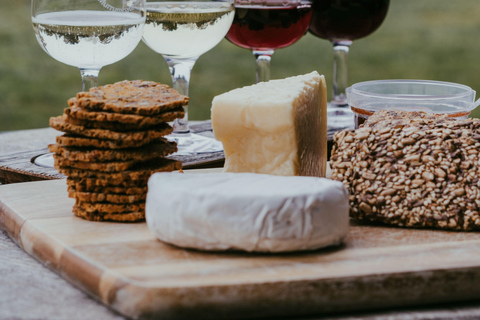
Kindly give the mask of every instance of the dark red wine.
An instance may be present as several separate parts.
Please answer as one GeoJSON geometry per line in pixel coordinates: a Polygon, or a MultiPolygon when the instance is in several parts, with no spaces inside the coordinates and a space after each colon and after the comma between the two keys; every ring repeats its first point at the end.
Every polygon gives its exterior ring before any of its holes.
{"type": "Polygon", "coordinates": [[[389,0],[314,0],[313,5],[313,13],[310,25],[310,32],[318,37],[334,41],[345,40],[355,40],[366,36],[374,32],[382,23],[387,13],[389,5],[389,0]]]}
{"type": "Polygon", "coordinates": [[[264,49],[276,49],[285,47],[291,45],[302,37],[308,29],[312,13],[310,4],[297,3],[284,6],[260,6],[250,5],[248,6],[236,5],[234,21],[227,35],[227,39],[239,46],[244,48],[261,50],[264,49]]]}

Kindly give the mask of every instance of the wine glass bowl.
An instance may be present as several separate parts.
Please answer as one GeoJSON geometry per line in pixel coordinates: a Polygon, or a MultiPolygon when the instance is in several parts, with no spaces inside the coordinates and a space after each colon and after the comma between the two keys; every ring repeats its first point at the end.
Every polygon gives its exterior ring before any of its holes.
{"type": "Polygon", "coordinates": [[[388,10],[389,4],[389,0],[346,1],[326,1],[314,0],[313,7],[313,13],[310,25],[310,32],[318,37],[332,41],[351,41],[365,37],[377,30],[384,20],[388,10]]]}
{"type": "MultiPolygon", "coordinates": [[[[217,45],[226,35],[232,23],[235,10],[233,3],[229,0],[208,0],[186,1],[180,0],[176,1],[150,1],[146,2],[147,17],[142,39],[146,45],[154,51],[162,55],[168,65],[172,77],[173,87],[181,94],[188,96],[188,90],[191,72],[197,59],[203,54],[217,45]]],[[[175,120],[173,138],[177,141],[179,152],[189,153],[186,148],[193,144],[188,122],[188,106],[184,106],[185,114],[184,118],[175,120]]]]}
{"type": "Polygon", "coordinates": [[[308,29],[312,14],[311,9],[311,1],[305,0],[236,0],[235,3],[236,10],[234,20],[230,29],[227,35],[227,39],[234,44],[243,48],[251,49],[256,58],[257,74],[256,78],[257,82],[270,80],[270,60],[274,50],[286,47],[291,45],[297,41],[305,34],[308,29]]]}
{"type": "Polygon", "coordinates": [[[168,1],[164,2],[147,2],[147,20],[143,36],[144,43],[154,51],[160,54],[167,59],[195,59],[207,52],[217,45],[225,36],[225,32],[230,26],[233,18],[234,8],[231,2],[221,2],[199,1],[195,2],[179,1],[175,2],[168,1]]]}
{"type": "Polygon", "coordinates": [[[116,62],[124,58],[132,52],[141,40],[145,18],[144,0],[79,0],[75,1],[69,0],[58,1],[48,0],[32,0],[32,22],[36,37],[42,48],[53,58],[65,64],[77,67],[81,70],[84,91],[97,85],[98,73],[102,67],[116,62]]]}
{"type": "Polygon", "coordinates": [[[237,1],[235,18],[227,35],[227,39],[238,46],[253,50],[273,50],[283,48],[291,45],[297,41],[304,35],[308,28],[311,16],[310,3],[308,2],[286,1],[282,2],[248,1],[237,1]]]}

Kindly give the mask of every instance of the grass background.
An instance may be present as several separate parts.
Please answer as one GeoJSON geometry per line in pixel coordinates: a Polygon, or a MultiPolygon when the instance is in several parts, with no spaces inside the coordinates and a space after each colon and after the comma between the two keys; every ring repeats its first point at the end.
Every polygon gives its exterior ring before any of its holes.
{"type": "MultiPolygon", "coordinates": [[[[385,21],[378,31],[368,37],[354,42],[351,48],[349,60],[349,83],[379,79],[423,79],[455,82],[467,85],[480,91],[480,2],[476,0],[391,0],[391,5],[385,21]]],[[[35,38],[30,20],[30,0],[1,0],[0,5],[0,131],[47,127],[49,117],[61,114],[68,99],[81,89],[80,73],[76,68],[64,65],[49,57],[40,47],[35,38]]],[[[217,47],[200,57],[192,73],[190,91],[189,119],[196,120],[209,119],[211,99],[216,95],[240,86],[251,85],[255,80],[254,58],[250,51],[238,48],[224,39],[217,47]]],[[[293,46],[279,50],[272,57],[272,78],[280,78],[309,72],[316,70],[325,75],[329,85],[331,80],[333,52],[329,42],[308,34],[293,46]]],[[[141,43],[133,53],[122,61],[103,68],[99,80],[100,85],[127,79],[138,79],[151,80],[171,84],[168,68],[162,57],[141,43]]],[[[480,117],[480,108],[471,116],[480,117]]]]}

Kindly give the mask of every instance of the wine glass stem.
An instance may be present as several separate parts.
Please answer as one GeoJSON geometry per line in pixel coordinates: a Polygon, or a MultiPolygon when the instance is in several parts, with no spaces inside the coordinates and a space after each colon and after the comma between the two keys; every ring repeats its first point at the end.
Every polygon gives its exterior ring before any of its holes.
{"type": "Polygon", "coordinates": [[[87,91],[91,88],[99,86],[98,85],[98,77],[100,69],[80,69],[82,80],[82,91],[87,91]]]}
{"type": "MultiPolygon", "coordinates": [[[[198,58],[182,59],[175,59],[165,58],[169,67],[172,78],[173,88],[183,95],[188,96],[189,83],[190,79],[191,71],[197,59],[198,58]]],[[[190,131],[188,121],[188,105],[184,106],[185,115],[183,118],[174,120],[174,134],[189,135],[190,131]]]]}
{"type": "Polygon", "coordinates": [[[347,106],[346,95],[346,89],[348,86],[348,56],[349,48],[352,42],[353,41],[333,41],[334,55],[333,83],[333,97],[331,103],[336,106],[343,107],[347,106]]]}
{"type": "Polygon", "coordinates": [[[270,79],[270,66],[271,56],[274,52],[274,50],[253,50],[253,54],[255,55],[256,61],[256,81],[257,83],[267,81],[271,80],[270,79]]]}

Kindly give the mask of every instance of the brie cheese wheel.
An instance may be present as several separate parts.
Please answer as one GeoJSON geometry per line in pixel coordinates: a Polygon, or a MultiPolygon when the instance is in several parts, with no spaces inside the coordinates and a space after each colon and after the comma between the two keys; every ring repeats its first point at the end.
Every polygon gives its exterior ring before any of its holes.
{"type": "Polygon", "coordinates": [[[224,172],[250,172],[280,175],[296,175],[325,177],[327,158],[327,97],[325,79],[315,71],[309,74],[278,80],[273,80],[233,90],[215,97],[212,102],[211,114],[213,131],[216,139],[223,143],[226,158],[224,172]]]}
{"type": "Polygon", "coordinates": [[[204,250],[243,250],[251,252],[285,252],[301,250],[312,250],[327,246],[340,244],[347,234],[349,225],[349,213],[348,192],[342,183],[324,178],[310,177],[291,177],[246,173],[205,173],[193,174],[171,173],[154,173],[149,180],[146,207],[146,221],[152,233],[160,240],[180,247],[204,250]]]}

